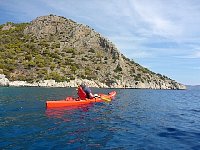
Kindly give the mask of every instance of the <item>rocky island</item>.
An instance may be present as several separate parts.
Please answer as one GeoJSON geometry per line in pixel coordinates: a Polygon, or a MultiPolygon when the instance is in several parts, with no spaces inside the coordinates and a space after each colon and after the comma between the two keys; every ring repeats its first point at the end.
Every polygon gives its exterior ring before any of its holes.
{"type": "Polygon", "coordinates": [[[89,83],[89,85],[93,87],[116,88],[136,88],[159,89],[186,89],[186,86],[158,73],[155,73],[124,56],[115,46],[112,42],[102,36],[93,29],[86,25],[79,24],[69,19],[59,16],[50,15],[46,16],[42,16],[37,18],[30,23],[23,23],[17,24],[9,22],[0,26],[0,86],[31,86],[54,87],[75,87],[84,80],[89,83]]]}

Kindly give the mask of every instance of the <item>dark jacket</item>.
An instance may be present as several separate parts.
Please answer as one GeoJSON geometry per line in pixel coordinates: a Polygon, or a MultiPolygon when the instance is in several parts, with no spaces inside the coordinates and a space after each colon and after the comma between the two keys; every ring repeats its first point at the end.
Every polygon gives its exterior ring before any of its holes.
{"type": "Polygon", "coordinates": [[[90,96],[91,90],[89,87],[85,86],[83,87],[82,88],[86,94],[87,99],[88,98],[93,98],[90,96]]]}

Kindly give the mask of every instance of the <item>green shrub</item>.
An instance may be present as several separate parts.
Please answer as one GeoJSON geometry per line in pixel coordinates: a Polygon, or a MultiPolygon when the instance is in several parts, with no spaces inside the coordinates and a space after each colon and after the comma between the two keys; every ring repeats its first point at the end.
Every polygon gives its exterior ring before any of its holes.
{"type": "Polygon", "coordinates": [[[87,52],[95,53],[95,50],[93,48],[89,48],[91,49],[87,52]]]}
{"type": "Polygon", "coordinates": [[[76,65],[71,65],[73,66],[70,66],[71,71],[74,73],[75,73],[77,69],[78,69],[76,65]]]}
{"type": "Polygon", "coordinates": [[[58,48],[60,48],[60,43],[58,42],[56,42],[51,45],[51,46],[53,49],[58,48]]]}
{"type": "Polygon", "coordinates": [[[122,70],[122,69],[119,64],[118,64],[115,70],[113,71],[116,72],[121,72],[122,70]]]}
{"type": "Polygon", "coordinates": [[[82,57],[82,61],[86,61],[88,60],[84,57],[82,57]]]}
{"type": "Polygon", "coordinates": [[[76,49],[72,48],[64,48],[64,50],[67,54],[68,53],[76,54],[76,49]]]}
{"type": "Polygon", "coordinates": [[[85,70],[85,75],[87,76],[92,74],[92,70],[88,67],[86,67],[85,70]]]}
{"type": "Polygon", "coordinates": [[[53,70],[55,70],[53,69],[57,66],[56,65],[55,63],[51,63],[50,65],[50,69],[53,70]]]}
{"type": "Polygon", "coordinates": [[[59,56],[56,52],[52,52],[51,54],[50,52],[50,57],[57,59],[60,59],[60,54],[59,56]]]}
{"type": "Polygon", "coordinates": [[[59,74],[61,73],[56,72],[52,72],[48,75],[50,80],[51,79],[52,79],[56,81],[57,82],[61,82],[66,81],[66,77],[65,77],[61,75],[59,74]]]}

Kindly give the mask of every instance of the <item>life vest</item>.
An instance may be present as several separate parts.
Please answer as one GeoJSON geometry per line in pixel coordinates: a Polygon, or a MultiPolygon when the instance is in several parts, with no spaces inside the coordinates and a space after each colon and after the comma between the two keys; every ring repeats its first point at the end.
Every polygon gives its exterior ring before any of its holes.
{"type": "Polygon", "coordinates": [[[86,94],[80,85],[78,88],[78,93],[77,93],[80,99],[86,99],[87,95],[86,94]]]}

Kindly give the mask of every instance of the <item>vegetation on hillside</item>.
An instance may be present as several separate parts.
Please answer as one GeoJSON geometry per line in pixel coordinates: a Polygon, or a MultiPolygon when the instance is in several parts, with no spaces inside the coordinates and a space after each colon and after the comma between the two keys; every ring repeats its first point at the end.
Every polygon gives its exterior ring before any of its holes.
{"type": "Polygon", "coordinates": [[[44,39],[37,40],[33,35],[25,35],[23,32],[28,23],[17,24],[11,23],[6,24],[11,24],[13,28],[6,30],[2,30],[4,25],[0,25],[0,73],[5,74],[9,80],[25,80],[29,82],[40,80],[54,79],[59,82],[64,81],[68,81],[76,78],[97,79],[95,75],[107,62],[107,55],[103,51],[92,49],[94,48],[89,49],[87,53],[83,51],[70,47],[61,47],[60,42],[52,37],[51,41],[44,39]],[[91,61],[96,65],[90,63],[91,61]]]}

